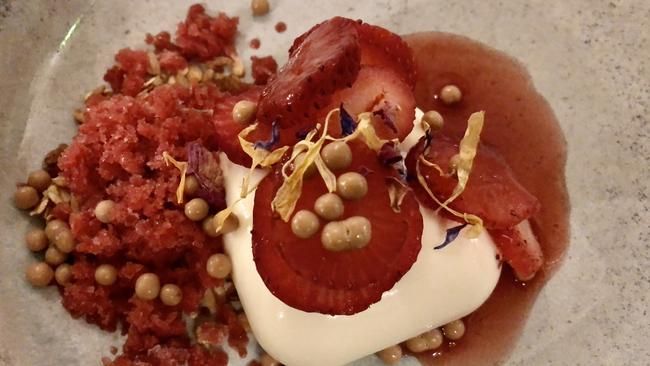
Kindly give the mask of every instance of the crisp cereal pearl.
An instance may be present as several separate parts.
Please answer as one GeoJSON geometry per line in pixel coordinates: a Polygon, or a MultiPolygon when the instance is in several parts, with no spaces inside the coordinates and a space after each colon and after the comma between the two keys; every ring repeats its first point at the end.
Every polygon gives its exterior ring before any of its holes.
{"type": "Polygon", "coordinates": [[[377,355],[384,363],[389,365],[393,365],[399,362],[402,358],[403,352],[400,345],[394,345],[389,347],[378,352],[377,355]]]}
{"type": "Polygon", "coordinates": [[[27,269],[26,274],[27,279],[33,287],[44,287],[48,285],[54,277],[54,273],[51,267],[47,263],[41,262],[31,264],[27,269]]]}
{"type": "Polygon", "coordinates": [[[209,205],[204,199],[200,198],[194,198],[185,204],[184,211],[186,217],[193,221],[200,221],[207,217],[209,210],[209,205]]]}
{"type": "Polygon", "coordinates": [[[105,286],[109,286],[115,283],[117,279],[117,269],[113,266],[109,264],[102,264],[96,268],[94,276],[95,277],[95,281],[101,285],[105,286]]]}
{"type": "Polygon", "coordinates": [[[345,226],[342,221],[334,221],[326,224],[323,228],[321,235],[321,242],[324,248],[330,251],[341,251],[349,249],[349,244],[347,228],[345,226]]]}
{"type": "Polygon", "coordinates": [[[348,172],[341,175],[337,178],[337,191],[342,198],[349,200],[357,200],[361,198],[367,194],[368,188],[367,182],[366,178],[362,175],[356,172],[348,172]]]}
{"type": "Polygon", "coordinates": [[[65,229],[69,229],[69,228],[68,224],[61,220],[55,219],[56,220],[52,220],[47,223],[45,229],[45,233],[49,241],[53,242],[54,241],[56,236],[60,230],[65,229]]]}
{"type": "Polygon", "coordinates": [[[30,186],[22,186],[18,187],[13,196],[15,206],[20,209],[25,210],[32,208],[38,204],[40,200],[38,192],[36,189],[30,186]]]}
{"type": "Polygon", "coordinates": [[[31,172],[28,176],[27,184],[35,189],[39,192],[43,192],[44,190],[48,188],[52,181],[51,177],[47,171],[43,170],[38,170],[31,172]]]}
{"type": "Polygon", "coordinates": [[[245,100],[241,100],[234,105],[232,112],[232,116],[234,121],[240,124],[245,125],[250,124],[255,118],[257,111],[257,104],[251,101],[245,100]]]}
{"type": "Polygon", "coordinates": [[[66,286],[70,281],[72,278],[72,266],[68,264],[64,263],[57,267],[54,273],[54,277],[57,283],[62,286],[66,286]]]}
{"type": "Polygon", "coordinates": [[[135,293],[138,298],[145,300],[153,300],[157,298],[160,291],[160,283],[159,279],[157,275],[153,273],[145,273],[140,275],[136,281],[135,288],[135,293]]]}
{"type": "Polygon", "coordinates": [[[293,233],[298,237],[304,239],[310,238],[312,236],[319,230],[320,224],[318,217],[310,211],[306,210],[299,210],[293,217],[291,221],[291,228],[293,233]]]}
{"type": "Polygon", "coordinates": [[[34,252],[38,252],[43,250],[47,248],[48,244],[48,240],[44,230],[38,229],[34,229],[27,233],[25,240],[27,246],[30,250],[34,252]]]}
{"type": "Polygon", "coordinates": [[[405,343],[405,344],[409,351],[416,353],[420,353],[426,351],[427,349],[427,343],[419,334],[418,336],[408,339],[405,343]]]}
{"type": "Polygon", "coordinates": [[[209,257],[206,264],[206,270],[209,275],[214,278],[223,279],[227,277],[231,273],[232,269],[232,263],[229,257],[225,254],[217,253],[209,257]]]}
{"type": "Polygon", "coordinates": [[[172,284],[165,284],[162,288],[160,292],[160,298],[163,304],[170,306],[176,306],[181,302],[182,298],[182,291],[179,286],[172,284]]]}
{"type": "Polygon", "coordinates": [[[444,122],[443,118],[439,112],[432,110],[427,112],[422,116],[422,121],[428,125],[431,129],[433,131],[438,131],[443,128],[444,122]]]}
{"type": "Polygon", "coordinates": [[[314,205],[314,210],[318,215],[324,219],[329,220],[334,220],[338,218],[343,214],[344,210],[344,206],[343,202],[339,196],[333,193],[326,193],[317,198],[314,205]]]}
{"type": "Polygon", "coordinates": [[[251,3],[251,9],[254,16],[259,16],[267,14],[270,10],[270,6],[268,0],[252,0],[251,3]]]}
{"type": "Polygon", "coordinates": [[[462,98],[462,93],[458,86],[451,84],[450,85],[446,85],[441,89],[440,94],[440,99],[444,104],[449,105],[460,102],[462,98]]]}
{"type": "Polygon", "coordinates": [[[44,257],[46,263],[52,266],[57,266],[64,262],[67,258],[67,254],[62,252],[59,250],[54,246],[50,246],[46,251],[44,257]]]}
{"type": "Polygon", "coordinates": [[[195,195],[199,188],[199,183],[197,179],[194,175],[187,175],[185,179],[184,188],[184,192],[185,196],[190,197],[191,197],[195,195]]]}
{"type": "Polygon", "coordinates": [[[349,247],[352,249],[359,249],[365,247],[370,241],[372,237],[372,227],[370,222],[367,218],[360,216],[353,216],[343,221],[343,225],[344,225],[347,231],[348,235],[347,239],[349,247]]]}
{"type": "Polygon", "coordinates": [[[458,340],[464,336],[465,332],[465,327],[464,323],[462,319],[458,319],[451,322],[443,326],[443,330],[445,337],[451,340],[458,340]]]}
{"type": "Polygon", "coordinates": [[[96,206],[94,210],[95,217],[102,223],[110,223],[115,207],[115,202],[111,200],[104,200],[99,202],[96,206]]]}
{"type": "Polygon", "coordinates": [[[350,148],[345,142],[341,141],[335,141],[326,145],[322,148],[321,155],[323,160],[328,167],[333,170],[339,170],[347,168],[351,164],[352,160],[352,153],[350,148]]]}
{"type": "Polygon", "coordinates": [[[57,249],[64,253],[70,253],[76,246],[73,235],[70,229],[63,228],[57,232],[54,238],[53,243],[57,249]]]}
{"type": "Polygon", "coordinates": [[[443,336],[440,330],[436,328],[426,332],[419,336],[427,343],[427,350],[433,350],[438,348],[442,345],[443,341],[443,336]]]}

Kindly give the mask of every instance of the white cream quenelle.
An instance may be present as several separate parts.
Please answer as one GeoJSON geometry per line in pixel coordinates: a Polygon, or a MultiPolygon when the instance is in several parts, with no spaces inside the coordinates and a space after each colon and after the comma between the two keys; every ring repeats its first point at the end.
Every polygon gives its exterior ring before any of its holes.
{"type": "MultiPolygon", "coordinates": [[[[469,239],[461,233],[451,245],[439,250],[432,249],[444,241],[446,229],[458,224],[439,217],[433,210],[420,207],[423,218],[422,248],[412,268],[388,291],[384,293],[381,300],[360,313],[347,316],[335,316],[305,312],[286,305],[269,291],[257,272],[252,253],[252,237],[254,192],[236,205],[233,212],[238,217],[240,224],[237,230],[224,235],[225,248],[232,261],[233,279],[253,333],[263,349],[277,360],[288,366],[333,366],[346,364],[471,313],[487,299],[495,287],[500,275],[500,265],[496,258],[497,251],[491,238],[485,230],[477,239],[469,239]]],[[[248,169],[230,162],[224,153],[220,157],[225,180],[228,205],[240,198],[242,180],[248,169]]],[[[416,121],[414,129],[401,146],[408,149],[423,135],[418,121],[423,112],[416,110],[416,121]]],[[[255,184],[265,176],[266,171],[256,170],[250,183],[255,184]]]]}

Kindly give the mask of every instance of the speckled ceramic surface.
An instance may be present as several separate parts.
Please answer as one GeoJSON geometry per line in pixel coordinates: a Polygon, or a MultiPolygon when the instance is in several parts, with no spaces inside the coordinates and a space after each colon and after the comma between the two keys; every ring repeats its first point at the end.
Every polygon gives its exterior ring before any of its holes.
{"type": "MultiPolygon", "coordinates": [[[[421,0],[383,1],[271,1],[274,9],[268,17],[253,21],[246,1],[206,1],[211,11],[222,10],[241,17],[240,40],[246,42],[255,35],[262,38],[262,46],[255,54],[274,54],[282,61],[291,39],[317,21],[336,15],[361,18],[401,33],[425,30],[442,30],[466,35],[513,55],[527,65],[538,89],[552,105],[569,141],[567,180],[573,208],[571,218],[571,244],[565,264],[541,293],[524,333],[507,364],[516,365],[650,365],[650,217],[648,201],[650,174],[650,3],[644,0],[612,1],[433,1],[421,0]],[[288,30],[283,35],[267,31],[279,20],[287,22],[288,30]]],[[[0,157],[3,171],[0,180],[3,196],[0,206],[0,295],[0,365],[96,365],[120,339],[72,318],[61,308],[55,288],[35,292],[24,280],[23,270],[31,258],[22,241],[30,222],[9,203],[14,183],[39,164],[43,155],[61,142],[70,140],[75,130],[70,111],[80,104],[80,97],[98,84],[115,51],[124,46],[142,46],[143,34],[171,28],[183,17],[189,1],[57,1],[4,1],[0,2],[0,157]]],[[[379,364],[370,357],[359,364],[379,364]]],[[[241,47],[247,60],[250,48],[241,47]]],[[[403,364],[416,364],[411,358],[403,364]]]]}

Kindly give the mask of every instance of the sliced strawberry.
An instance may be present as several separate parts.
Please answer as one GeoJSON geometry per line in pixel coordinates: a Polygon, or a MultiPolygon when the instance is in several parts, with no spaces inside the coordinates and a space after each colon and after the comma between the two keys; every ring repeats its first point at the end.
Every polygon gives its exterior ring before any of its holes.
{"type": "Polygon", "coordinates": [[[390,68],[396,72],[406,83],[413,90],[416,80],[416,69],[414,55],[408,44],[403,41],[401,37],[384,28],[364,23],[358,23],[358,31],[361,44],[361,65],[376,65],[390,68]]]}
{"type": "MultiPolygon", "coordinates": [[[[357,250],[334,252],[324,249],[320,237],[320,231],[308,239],[300,239],[293,234],[289,223],[283,222],[271,209],[271,202],[283,180],[279,171],[266,177],[259,186],[255,196],[253,238],[253,253],[257,268],[266,285],[274,295],[290,306],[304,311],[331,314],[353,314],[363,310],[381,299],[383,292],[390,289],[409,269],[416,259],[421,246],[422,220],[415,197],[411,192],[407,194],[401,206],[401,212],[397,213],[391,209],[385,177],[394,176],[394,171],[381,165],[375,153],[358,143],[352,145],[353,161],[348,171],[360,171],[367,174],[368,194],[358,201],[345,201],[345,210],[342,219],[354,216],[364,216],[372,222],[372,239],[366,247],[357,250]]],[[[320,176],[316,175],[304,181],[302,193],[294,212],[302,209],[313,210],[314,200],[327,191],[320,176]]],[[[321,229],[327,221],[321,220],[321,229]]]]}
{"type": "Polygon", "coordinates": [[[416,104],[415,99],[410,87],[400,78],[396,72],[389,68],[376,66],[363,66],[358,76],[352,87],[341,90],[332,97],[332,102],[326,110],[337,107],[341,104],[354,117],[363,112],[374,112],[373,125],[379,137],[386,139],[398,138],[402,140],[412,129],[416,104]]]}
{"type": "Polygon", "coordinates": [[[258,101],[261,91],[259,87],[253,86],[245,92],[225,98],[221,103],[218,103],[215,109],[213,122],[216,130],[219,148],[228,155],[229,159],[236,163],[243,165],[250,166],[250,158],[242,150],[237,136],[246,126],[233,120],[232,111],[235,104],[240,101],[245,100],[256,102],[258,101]]]}
{"type": "MultiPolygon", "coordinates": [[[[229,159],[238,164],[246,166],[250,166],[251,160],[249,156],[244,153],[239,142],[238,135],[247,125],[245,125],[235,122],[232,117],[232,110],[235,104],[240,101],[245,100],[257,102],[261,92],[261,88],[257,86],[252,86],[247,90],[239,94],[227,97],[216,106],[213,122],[215,126],[217,135],[219,149],[227,154],[229,159]]],[[[271,148],[275,149],[287,145],[294,145],[299,139],[298,137],[301,126],[296,127],[280,131],[280,136],[279,141],[271,148]]],[[[272,128],[271,125],[259,124],[256,129],[247,135],[246,139],[252,142],[269,140],[272,128]]]]}
{"type": "Polygon", "coordinates": [[[321,108],[327,105],[332,94],[339,89],[352,85],[357,76],[360,66],[360,51],[356,23],[350,19],[335,17],[314,27],[292,51],[289,59],[274,78],[272,78],[262,92],[258,108],[258,120],[270,124],[276,120],[284,128],[303,124],[309,122],[315,125],[314,117],[321,108]]]}
{"type": "MultiPolygon", "coordinates": [[[[515,179],[505,161],[495,152],[485,146],[481,145],[478,150],[468,182],[462,194],[450,203],[450,207],[462,212],[474,214],[482,218],[486,227],[490,229],[504,229],[512,227],[536,213],[539,208],[539,202],[515,179]]],[[[459,144],[448,137],[438,134],[433,137],[430,147],[423,153],[427,160],[438,165],[445,172],[450,171],[450,160],[459,150],[459,144]]],[[[420,170],[433,194],[441,201],[445,201],[451,194],[458,181],[455,175],[447,177],[443,176],[435,168],[420,164],[420,170]]],[[[420,185],[416,177],[415,163],[424,150],[425,141],[424,137],[409,153],[406,160],[406,165],[414,188],[419,199],[422,203],[434,207],[438,207],[420,185]]]]}
{"type": "MultiPolygon", "coordinates": [[[[399,36],[382,27],[368,24],[358,20],[357,22],[357,29],[361,46],[361,65],[380,66],[391,68],[413,89],[416,81],[416,69],[414,55],[409,45],[399,36]]],[[[295,39],[293,44],[289,51],[290,58],[296,52],[298,48],[304,41],[318,26],[317,25],[299,37],[295,39]]]]}
{"type": "Polygon", "coordinates": [[[529,221],[525,220],[512,228],[503,230],[492,230],[490,233],[501,254],[503,260],[510,265],[513,269],[517,278],[523,281],[531,280],[544,263],[544,257],[540,245],[531,228],[529,221]]]}

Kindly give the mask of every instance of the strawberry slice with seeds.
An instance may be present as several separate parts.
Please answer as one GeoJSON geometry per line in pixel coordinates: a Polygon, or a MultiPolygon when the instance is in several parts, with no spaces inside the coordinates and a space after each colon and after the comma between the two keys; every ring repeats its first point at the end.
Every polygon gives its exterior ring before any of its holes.
{"type": "MultiPolygon", "coordinates": [[[[462,194],[448,205],[455,210],[476,215],[483,219],[485,227],[489,229],[507,229],[512,227],[535,214],[539,208],[539,201],[523,187],[514,177],[505,161],[495,152],[484,145],[480,145],[466,186],[462,194]]],[[[416,176],[416,161],[423,154],[428,161],[436,164],[446,173],[451,171],[451,158],[459,152],[459,143],[441,134],[435,134],[429,147],[425,152],[425,137],[408,153],[406,164],[411,181],[411,185],[422,203],[430,207],[437,208],[438,206],[421,186],[416,176]]],[[[458,181],[455,175],[447,176],[442,176],[438,170],[420,163],[420,170],[430,189],[437,199],[443,202],[450,196],[458,181]]]]}
{"type": "Polygon", "coordinates": [[[539,243],[533,232],[528,219],[511,228],[502,230],[491,230],[490,233],[495,243],[501,254],[503,260],[510,265],[513,269],[517,278],[522,281],[526,281],[532,279],[544,263],[544,257],[539,243]]]}
{"type": "MultiPolygon", "coordinates": [[[[416,80],[416,71],[414,55],[410,47],[401,37],[384,28],[377,26],[368,24],[358,20],[356,24],[361,46],[361,65],[387,67],[395,71],[413,90],[416,80]]],[[[290,58],[298,49],[298,48],[304,41],[318,26],[315,26],[307,32],[295,39],[293,44],[289,51],[290,58]]]]}
{"type": "Polygon", "coordinates": [[[304,35],[299,43],[292,47],[289,60],[263,90],[258,107],[258,119],[270,125],[276,120],[283,128],[304,124],[307,120],[312,122],[318,111],[328,104],[331,96],[335,91],[352,85],[357,76],[360,66],[360,50],[356,22],[342,17],[336,17],[317,25],[304,35]]]}
{"type": "Polygon", "coordinates": [[[403,41],[401,37],[384,28],[364,23],[358,23],[357,28],[361,44],[361,64],[387,67],[395,71],[409,87],[413,90],[416,82],[416,71],[414,55],[410,47],[403,41]]]}
{"type": "MultiPolygon", "coordinates": [[[[410,268],[415,261],[421,247],[422,219],[417,201],[410,191],[403,200],[400,212],[395,212],[391,207],[385,178],[396,175],[394,170],[385,167],[378,161],[377,154],[358,142],[351,144],[354,159],[348,170],[365,173],[368,184],[368,194],[357,201],[345,201],[344,213],[340,220],[355,216],[365,216],[372,224],[372,238],[366,246],[360,249],[334,252],[326,250],[322,245],[320,235],[326,220],[320,219],[320,230],[309,239],[300,239],[292,232],[290,223],[285,223],[271,209],[271,202],[283,180],[280,170],[268,175],[257,188],[254,208],[253,253],[258,272],[271,292],[289,306],[305,311],[329,314],[352,314],[365,310],[372,304],[380,300],[383,293],[391,288],[410,268]]],[[[302,192],[294,213],[302,209],[313,210],[315,199],[328,191],[319,175],[314,175],[304,181],[302,192]]]]}

